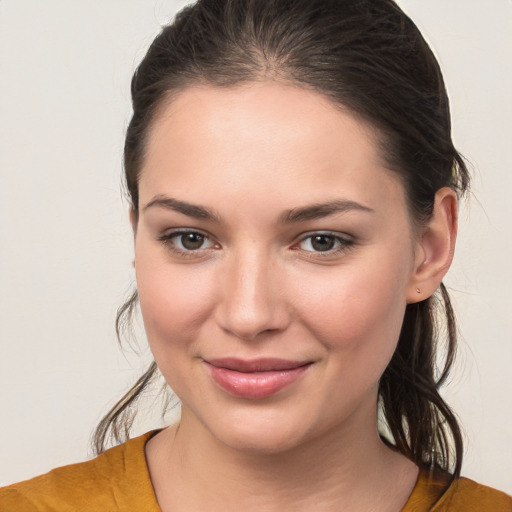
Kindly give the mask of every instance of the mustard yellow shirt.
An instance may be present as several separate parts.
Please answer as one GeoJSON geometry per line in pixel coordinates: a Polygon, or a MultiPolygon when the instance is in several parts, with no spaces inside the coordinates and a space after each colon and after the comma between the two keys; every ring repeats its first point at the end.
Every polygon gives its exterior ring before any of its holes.
{"type": "MultiPolygon", "coordinates": [[[[154,432],[150,432],[111,449],[90,461],[57,468],[44,475],[0,489],[0,512],[161,512],[154,493],[149,475],[143,448],[154,432]]],[[[512,498],[501,492],[479,484],[463,477],[449,485],[445,476],[429,479],[428,473],[421,472],[415,487],[402,512],[512,512],[512,498]]]]}

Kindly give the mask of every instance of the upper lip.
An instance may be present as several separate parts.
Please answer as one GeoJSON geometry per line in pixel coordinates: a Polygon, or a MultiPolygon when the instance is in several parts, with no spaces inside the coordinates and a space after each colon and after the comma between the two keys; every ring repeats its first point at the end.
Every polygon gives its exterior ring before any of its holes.
{"type": "Polygon", "coordinates": [[[233,358],[218,358],[205,360],[209,364],[216,367],[246,373],[272,371],[281,371],[293,369],[310,364],[312,361],[299,361],[276,358],[245,359],[233,358]]]}

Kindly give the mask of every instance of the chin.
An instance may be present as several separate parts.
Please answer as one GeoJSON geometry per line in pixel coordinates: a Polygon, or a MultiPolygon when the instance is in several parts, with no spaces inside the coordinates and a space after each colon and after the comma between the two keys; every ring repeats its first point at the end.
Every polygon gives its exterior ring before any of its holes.
{"type": "Polygon", "coordinates": [[[214,418],[198,418],[202,425],[216,441],[234,450],[246,453],[266,455],[271,455],[285,452],[293,449],[307,441],[308,433],[306,425],[293,414],[284,410],[267,409],[264,406],[255,411],[254,406],[240,410],[228,412],[222,415],[216,414],[214,418]]]}
{"type": "Polygon", "coordinates": [[[221,432],[216,437],[218,440],[230,448],[243,453],[266,456],[275,455],[290,451],[304,443],[304,438],[300,435],[291,436],[288,432],[281,432],[278,427],[274,427],[270,433],[268,427],[259,432],[254,432],[245,430],[232,430],[224,436],[221,432]]]}

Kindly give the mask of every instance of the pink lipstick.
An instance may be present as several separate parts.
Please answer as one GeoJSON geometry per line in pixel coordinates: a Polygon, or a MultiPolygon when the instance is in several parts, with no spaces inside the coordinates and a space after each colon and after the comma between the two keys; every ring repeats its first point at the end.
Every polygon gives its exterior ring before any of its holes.
{"type": "Polygon", "coordinates": [[[224,358],[222,359],[214,359],[205,361],[216,384],[222,389],[233,396],[248,399],[261,399],[272,395],[283,389],[297,380],[305,373],[312,362],[304,362],[276,359],[243,360],[234,358],[224,358]]]}

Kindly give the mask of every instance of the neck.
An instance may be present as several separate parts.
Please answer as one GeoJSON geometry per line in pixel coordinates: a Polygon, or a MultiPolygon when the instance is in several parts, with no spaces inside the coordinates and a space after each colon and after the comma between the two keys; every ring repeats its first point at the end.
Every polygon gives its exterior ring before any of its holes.
{"type": "Polygon", "coordinates": [[[359,422],[360,418],[352,418],[342,430],[336,428],[285,452],[263,454],[233,449],[217,439],[188,411],[184,410],[180,426],[167,429],[152,440],[147,452],[151,476],[162,511],[204,510],[229,512],[235,510],[270,512],[283,509],[296,511],[309,510],[323,511],[342,510],[373,510],[371,503],[390,503],[397,499],[402,506],[416,480],[417,469],[412,463],[389,449],[381,442],[375,426],[377,422],[376,412],[371,421],[359,422]],[[400,494],[405,479],[407,489],[400,494]],[[350,425],[352,421],[359,426],[350,425]]]}

